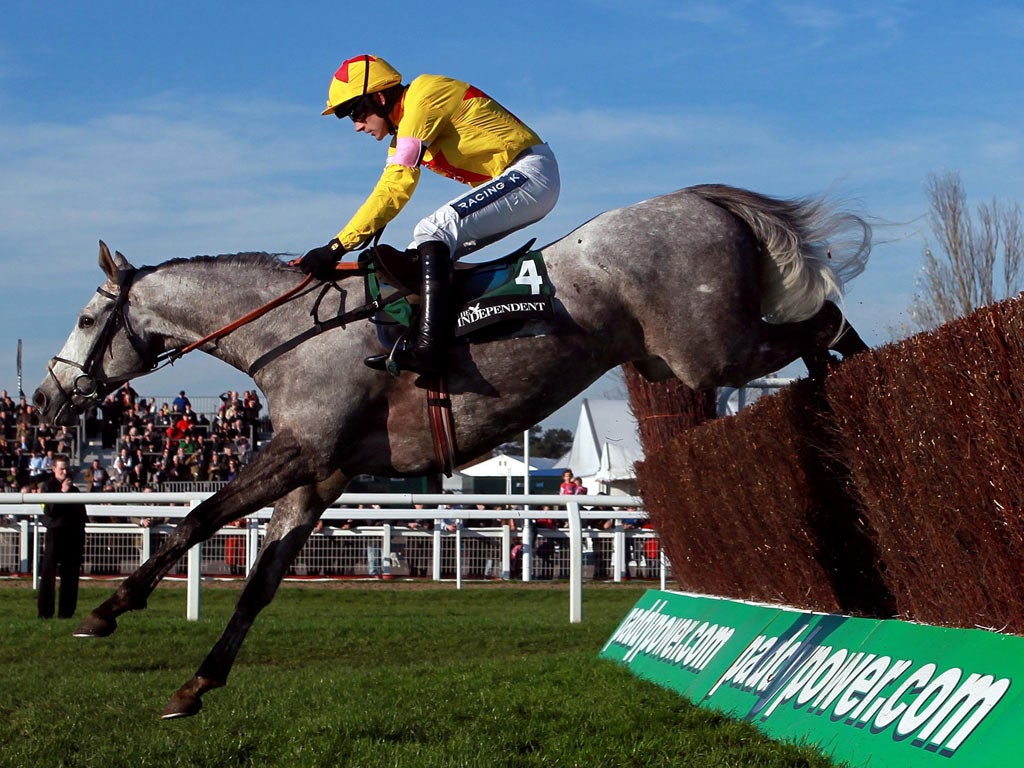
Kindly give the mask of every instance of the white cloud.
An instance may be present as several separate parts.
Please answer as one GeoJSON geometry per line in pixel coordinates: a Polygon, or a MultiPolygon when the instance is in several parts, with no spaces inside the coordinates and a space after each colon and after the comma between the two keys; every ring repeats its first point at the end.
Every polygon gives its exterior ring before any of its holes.
{"type": "Polygon", "coordinates": [[[979,5],[972,7],[972,15],[976,22],[976,26],[982,30],[985,34],[1017,40],[1024,39],[1024,10],[1019,7],[1001,6],[989,6],[979,5]]]}
{"type": "Polygon", "coordinates": [[[851,14],[832,8],[820,3],[803,2],[799,3],[783,3],[778,7],[782,17],[799,27],[805,27],[821,31],[831,31],[844,25],[851,18],[851,14]]]}
{"type": "MultiPolygon", "coordinates": [[[[211,104],[166,93],[132,114],[97,116],[74,126],[52,121],[24,126],[0,122],[0,258],[8,287],[0,322],[7,329],[31,328],[37,339],[30,353],[36,366],[59,348],[76,310],[84,304],[100,276],[94,262],[99,237],[140,265],[174,257],[252,249],[301,251],[328,239],[366,196],[383,162],[385,148],[332,121],[309,121],[307,110],[281,104],[211,104]]],[[[557,110],[532,121],[559,154],[563,177],[563,198],[551,216],[522,235],[544,243],[559,238],[603,210],[697,183],[726,182],[774,195],[797,196],[835,189],[858,197],[867,213],[903,224],[879,233],[880,244],[866,273],[853,285],[852,319],[873,342],[883,341],[907,304],[920,258],[919,217],[925,212],[924,179],[930,171],[960,168],[971,196],[1024,199],[1021,179],[1005,170],[1020,165],[1021,130],[1013,123],[909,120],[886,132],[802,124],[806,116],[746,107],[670,108],[660,105],[647,110],[557,110]]],[[[427,172],[408,211],[389,227],[388,241],[403,246],[415,220],[459,189],[427,172]]]]}
{"type": "Polygon", "coordinates": [[[384,158],[325,131],[286,105],[231,105],[217,113],[179,102],[171,108],[164,97],[162,109],[140,109],[139,113],[98,116],[76,125],[54,122],[22,125],[0,122],[0,240],[6,248],[0,259],[16,257],[16,251],[39,245],[64,258],[74,255],[69,246],[82,238],[91,242],[111,230],[137,243],[151,243],[162,256],[189,255],[169,250],[177,243],[186,242],[193,248],[212,250],[236,242],[252,248],[272,234],[275,248],[302,245],[309,237],[326,238],[346,211],[359,203],[358,185],[345,186],[342,174],[372,175],[384,158]],[[287,239],[285,227],[295,233],[287,239]]]}
{"type": "Polygon", "coordinates": [[[735,3],[719,2],[712,0],[706,0],[701,2],[686,2],[680,3],[668,14],[672,19],[689,23],[712,27],[730,27],[734,28],[743,24],[743,18],[734,7],[735,3]]]}

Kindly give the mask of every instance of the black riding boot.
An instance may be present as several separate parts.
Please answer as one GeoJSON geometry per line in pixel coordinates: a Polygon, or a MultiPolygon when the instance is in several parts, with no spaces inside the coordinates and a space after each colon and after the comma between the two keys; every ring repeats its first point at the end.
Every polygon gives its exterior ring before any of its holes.
{"type": "Polygon", "coordinates": [[[422,285],[420,293],[420,322],[415,345],[408,349],[398,348],[390,355],[377,355],[366,358],[364,363],[375,370],[388,370],[389,358],[399,370],[406,370],[421,373],[438,373],[443,370],[447,344],[449,291],[451,272],[449,249],[445,244],[438,241],[429,241],[418,246],[422,270],[422,285]]]}

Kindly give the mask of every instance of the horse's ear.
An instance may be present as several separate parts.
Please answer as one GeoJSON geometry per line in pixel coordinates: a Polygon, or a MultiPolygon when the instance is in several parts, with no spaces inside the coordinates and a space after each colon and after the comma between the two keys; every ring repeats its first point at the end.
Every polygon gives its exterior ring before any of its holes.
{"type": "Polygon", "coordinates": [[[112,257],[107,245],[101,240],[99,243],[99,265],[106,275],[111,283],[117,284],[117,277],[119,271],[127,270],[133,267],[119,251],[112,257]]]}
{"type": "Polygon", "coordinates": [[[117,268],[106,243],[101,240],[99,242],[99,257],[98,264],[107,276],[109,280],[116,282],[117,268]]]}

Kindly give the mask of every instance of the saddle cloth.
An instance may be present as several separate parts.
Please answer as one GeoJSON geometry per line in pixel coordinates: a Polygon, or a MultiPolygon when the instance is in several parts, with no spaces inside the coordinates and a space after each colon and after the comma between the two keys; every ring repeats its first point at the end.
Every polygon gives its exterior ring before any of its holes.
{"type": "MultiPolygon", "coordinates": [[[[472,342],[546,334],[550,329],[553,289],[540,251],[532,250],[532,241],[500,259],[479,263],[458,263],[454,271],[452,297],[454,336],[472,342]]],[[[419,267],[415,252],[401,252],[389,246],[378,246],[372,256],[364,254],[369,264],[366,280],[368,294],[374,300],[384,300],[388,302],[375,318],[383,345],[392,346],[414,322],[418,306],[407,300],[419,290],[419,267]]]]}

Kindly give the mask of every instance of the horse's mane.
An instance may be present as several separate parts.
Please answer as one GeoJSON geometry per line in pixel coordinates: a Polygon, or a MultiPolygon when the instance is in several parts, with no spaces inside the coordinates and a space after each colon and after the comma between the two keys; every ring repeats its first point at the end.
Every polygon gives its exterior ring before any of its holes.
{"type": "Polygon", "coordinates": [[[263,252],[238,252],[240,253],[217,255],[199,255],[191,257],[184,257],[172,259],[164,262],[158,266],[163,267],[189,263],[215,263],[222,265],[245,267],[260,267],[274,269],[288,270],[293,269],[280,257],[287,254],[274,254],[263,252]]]}

